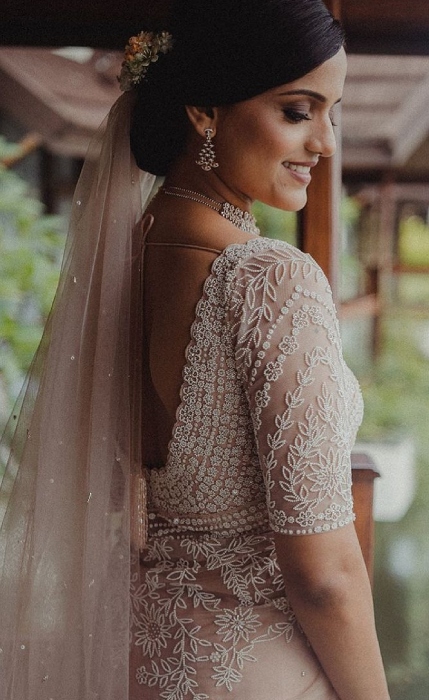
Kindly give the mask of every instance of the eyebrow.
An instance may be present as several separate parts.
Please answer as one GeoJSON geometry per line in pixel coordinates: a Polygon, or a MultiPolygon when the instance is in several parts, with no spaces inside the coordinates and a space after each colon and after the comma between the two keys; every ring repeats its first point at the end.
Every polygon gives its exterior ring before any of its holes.
{"type": "MultiPolygon", "coordinates": [[[[308,96],[316,100],[321,103],[325,104],[327,101],[326,97],[323,95],[314,91],[305,89],[295,89],[297,90],[292,90],[280,93],[279,94],[280,96],[291,95],[303,95],[308,96]]],[[[339,98],[334,104],[341,102],[341,98],[339,98]]]]}

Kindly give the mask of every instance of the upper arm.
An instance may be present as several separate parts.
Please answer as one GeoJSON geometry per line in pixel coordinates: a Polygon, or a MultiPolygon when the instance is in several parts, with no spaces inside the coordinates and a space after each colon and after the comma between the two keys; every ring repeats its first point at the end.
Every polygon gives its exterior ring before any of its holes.
{"type": "Polygon", "coordinates": [[[232,299],[232,313],[236,342],[236,359],[248,398],[259,458],[265,481],[270,525],[275,532],[286,534],[310,534],[335,529],[352,521],[350,450],[354,440],[360,412],[356,407],[356,383],[343,361],[337,318],[329,286],[319,267],[307,256],[291,248],[282,248],[253,255],[240,266],[232,299]]]}
{"type": "Polygon", "coordinates": [[[303,537],[292,537],[278,533],[274,534],[277,557],[288,595],[294,605],[297,597],[316,606],[321,606],[332,602],[333,597],[338,603],[345,592],[350,591],[350,585],[370,585],[356,532],[353,523],[345,527],[315,535],[303,537]]]}

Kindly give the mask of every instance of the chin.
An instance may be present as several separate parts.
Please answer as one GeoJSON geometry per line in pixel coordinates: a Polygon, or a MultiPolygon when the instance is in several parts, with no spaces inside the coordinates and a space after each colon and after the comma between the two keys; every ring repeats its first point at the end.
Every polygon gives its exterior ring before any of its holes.
{"type": "Polygon", "coordinates": [[[289,211],[294,212],[302,210],[305,206],[308,199],[306,190],[300,194],[293,197],[284,198],[276,201],[277,202],[270,205],[273,206],[284,211],[289,211]]]}

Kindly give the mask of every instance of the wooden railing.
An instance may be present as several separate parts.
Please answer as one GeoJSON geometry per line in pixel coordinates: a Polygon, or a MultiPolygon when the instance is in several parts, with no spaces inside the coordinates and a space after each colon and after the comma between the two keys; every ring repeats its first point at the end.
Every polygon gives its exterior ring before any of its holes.
{"type": "Polygon", "coordinates": [[[373,500],[374,486],[374,479],[380,476],[373,461],[366,453],[352,453],[352,486],[356,519],[355,526],[371,582],[373,581],[374,537],[373,500]]]}

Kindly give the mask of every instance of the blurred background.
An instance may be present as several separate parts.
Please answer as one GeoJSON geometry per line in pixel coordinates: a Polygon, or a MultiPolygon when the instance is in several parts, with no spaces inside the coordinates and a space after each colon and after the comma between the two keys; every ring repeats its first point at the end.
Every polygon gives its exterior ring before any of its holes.
{"type": "MultiPolygon", "coordinates": [[[[429,696],[429,86],[429,5],[427,1],[381,0],[376,3],[333,0],[328,5],[343,18],[348,38],[349,72],[337,135],[341,143],[340,224],[337,236],[326,244],[335,247],[335,287],[346,359],[360,380],[367,409],[355,452],[366,455],[380,476],[375,481],[373,515],[375,523],[374,592],[378,630],[393,700],[427,700],[429,696]]],[[[150,15],[161,18],[169,1],[129,3],[127,11],[107,0],[85,7],[81,0],[53,4],[45,0],[30,8],[24,0],[12,3],[5,1],[0,42],[0,432],[5,425],[42,332],[55,293],[73,191],[89,141],[119,93],[117,81],[121,58],[120,50],[131,34],[144,27],[142,4],[150,15]]],[[[263,234],[302,245],[300,218],[255,204],[255,213],[263,234]]],[[[317,237],[317,214],[311,223],[317,237]]]]}

